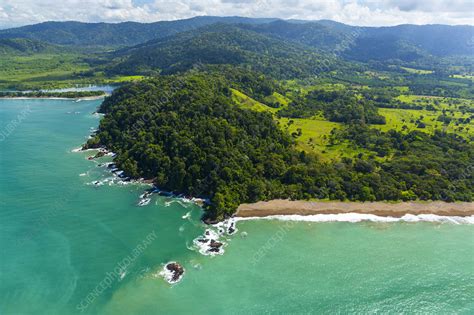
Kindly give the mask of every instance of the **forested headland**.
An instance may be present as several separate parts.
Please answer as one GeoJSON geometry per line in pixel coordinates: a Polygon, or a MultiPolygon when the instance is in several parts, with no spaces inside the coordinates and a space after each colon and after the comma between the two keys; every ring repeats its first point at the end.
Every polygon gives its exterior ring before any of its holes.
{"type": "MultiPolygon", "coordinates": [[[[211,72],[164,76],[119,88],[103,103],[100,110],[106,114],[100,125],[98,134],[87,143],[88,147],[105,146],[117,153],[116,163],[131,177],[153,179],[157,186],[163,189],[211,199],[211,204],[207,209],[209,217],[221,219],[232,214],[240,204],[273,199],[320,199],[362,201],[389,200],[419,200],[472,201],[472,177],[466,176],[472,169],[474,146],[464,138],[455,134],[438,131],[431,134],[416,130],[408,132],[392,130],[385,132],[370,128],[370,116],[379,117],[368,109],[362,117],[349,110],[342,127],[332,131],[330,142],[346,142],[366,152],[339,159],[325,160],[315,154],[299,149],[295,140],[270,112],[262,112],[244,108],[232,98],[232,87],[238,87],[240,80],[252,86],[262,86],[264,77],[257,78],[243,72],[237,81],[234,73],[211,72]]],[[[343,92],[340,102],[349,106],[351,102],[343,92]]],[[[369,106],[352,101],[352,106],[369,106]]],[[[273,94],[271,87],[263,94],[273,94]]],[[[310,98],[318,98],[317,94],[310,94],[310,98]]]]}
{"type": "MultiPolygon", "coordinates": [[[[99,108],[105,114],[98,131],[84,147],[105,147],[117,153],[115,161],[128,177],[150,179],[161,189],[211,199],[206,211],[208,218],[220,219],[233,214],[239,204],[274,199],[366,201],[406,201],[419,200],[470,201],[474,198],[474,57],[472,53],[472,26],[419,25],[403,25],[391,27],[357,27],[330,21],[288,21],[269,19],[200,17],[181,21],[149,23],[105,23],[51,22],[0,31],[0,88],[6,90],[41,90],[86,84],[122,84],[99,108]]],[[[77,97],[98,95],[99,92],[76,93],[32,92],[32,96],[77,97]]],[[[0,96],[26,96],[21,92],[3,92],[0,96]]]]}

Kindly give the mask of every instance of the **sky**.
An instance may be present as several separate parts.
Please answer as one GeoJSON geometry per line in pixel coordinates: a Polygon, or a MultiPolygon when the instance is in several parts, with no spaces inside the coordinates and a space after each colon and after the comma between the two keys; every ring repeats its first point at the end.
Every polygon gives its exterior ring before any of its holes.
{"type": "Polygon", "coordinates": [[[375,26],[405,24],[467,24],[474,25],[474,0],[255,0],[105,0],[0,0],[0,28],[5,28],[50,21],[117,22],[129,21],[150,22],[181,19],[204,15],[223,16],[270,17],[286,19],[296,19],[311,20],[328,19],[352,25],[375,26]]]}

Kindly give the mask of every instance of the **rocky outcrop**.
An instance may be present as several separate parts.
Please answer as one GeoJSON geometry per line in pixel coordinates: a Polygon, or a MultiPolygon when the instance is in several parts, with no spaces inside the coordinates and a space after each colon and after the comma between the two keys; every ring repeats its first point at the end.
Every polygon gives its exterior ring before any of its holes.
{"type": "Polygon", "coordinates": [[[179,263],[173,262],[172,263],[168,263],[165,268],[172,273],[171,281],[173,282],[177,282],[180,280],[184,273],[184,269],[179,263]]]}

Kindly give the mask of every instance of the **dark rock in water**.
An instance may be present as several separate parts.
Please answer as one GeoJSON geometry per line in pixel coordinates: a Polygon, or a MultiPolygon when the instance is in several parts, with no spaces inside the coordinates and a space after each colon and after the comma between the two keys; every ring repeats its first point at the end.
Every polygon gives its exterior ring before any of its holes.
{"type": "Polygon", "coordinates": [[[160,196],[171,197],[173,196],[173,193],[172,192],[160,191],[159,194],[160,196]]]}
{"type": "Polygon", "coordinates": [[[100,151],[93,157],[95,158],[99,158],[105,156],[105,152],[101,151],[100,151]]]}
{"type": "Polygon", "coordinates": [[[197,241],[201,243],[206,243],[210,240],[206,239],[198,239],[197,241]]]}
{"type": "Polygon", "coordinates": [[[174,262],[166,265],[166,269],[172,272],[173,274],[171,281],[176,282],[179,280],[184,273],[184,268],[178,263],[174,262]]]}
{"type": "Polygon", "coordinates": [[[235,232],[235,228],[234,230],[233,226],[232,226],[228,228],[228,234],[233,234],[235,232]]]}
{"type": "Polygon", "coordinates": [[[208,225],[213,225],[218,223],[220,221],[211,218],[209,217],[205,218],[204,217],[203,222],[208,225]]]}
{"type": "Polygon", "coordinates": [[[214,248],[218,249],[223,246],[223,243],[213,240],[211,240],[211,242],[209,246],[212,248],[210,249],[214,248]]]}
{"type": "Polygon", "coordinates": [[[209,230],[208,232],[207,230],[205,233],[206,236],[209,236],[210,234],[209,230]]]}
{"type": "Polygon", "coordinates": [[[87,143],[82,146],[82,150],[95,149],[99,149],[103,147],[99,144],[97,143],[89,144],[91,143],[87,143]]]}
{"type": "Polygon", "coordinates": [[[219,253],[220,251],[220,249],[218,248],[211,248],[207,251],[212,252],[219,253]]]}

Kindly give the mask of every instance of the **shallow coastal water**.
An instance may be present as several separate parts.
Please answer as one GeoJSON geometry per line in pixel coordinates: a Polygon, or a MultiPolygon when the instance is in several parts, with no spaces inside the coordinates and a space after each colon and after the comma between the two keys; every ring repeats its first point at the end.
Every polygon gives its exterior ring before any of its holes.
{"type": "Polygon", "coordinates": [[[85,159],[92,153],[76,153],[70,152],[85,141],[91,129],[97,127],[100,117],[92,114],[101,101],[27,100],[0,100],[0,275],[0,314],[171,314],[354,313],[474,313],[474,225],[463,224],[422,222],[415,223],[405,222],[303,222],[267,220],[238,222],[238,233],[228,237],[224,255],[204,256],[193,248],[193,240],[207,228],[199,222],[200,210],[197,206],[174,199],[153,196],[149,205],[137,207],[138,198],[147,187],[138,184],[97,186],[90,183],[112,176],[105,169],[97,166],[99,162],[85,159]],[[172,286],[158,275],[164,264],[170,261],[180,262],[186,270],[183,280],[172,286]]]}

